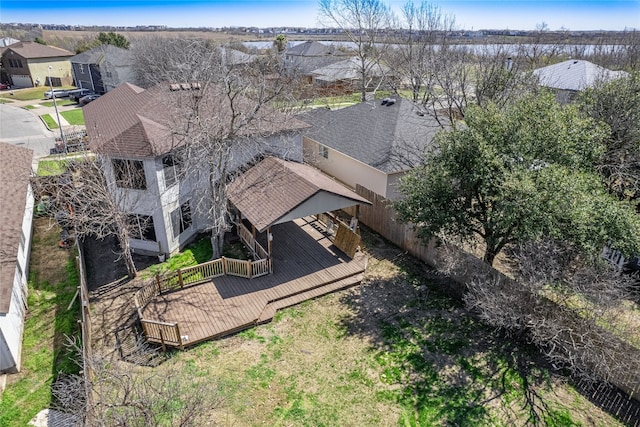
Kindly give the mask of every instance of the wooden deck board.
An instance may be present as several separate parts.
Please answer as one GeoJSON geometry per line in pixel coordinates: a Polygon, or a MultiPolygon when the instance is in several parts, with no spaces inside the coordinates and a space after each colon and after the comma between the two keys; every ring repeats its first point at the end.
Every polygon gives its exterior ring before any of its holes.
{"type": "Polygon", "coordinates": [[[185,345],[223,336],[271,319],[277,309],[294,305],[303,301],[359,283],[366,264],[363,254],[358,255],[352,260],[338,250],[324,234],[319,224],[305,218],[273,227],[273,274],[251,279],[229,276],[218,277],[209,282],[157,296],[143,308],[144,319],[178,323],[181,335],[188,337],[185,345]]]}

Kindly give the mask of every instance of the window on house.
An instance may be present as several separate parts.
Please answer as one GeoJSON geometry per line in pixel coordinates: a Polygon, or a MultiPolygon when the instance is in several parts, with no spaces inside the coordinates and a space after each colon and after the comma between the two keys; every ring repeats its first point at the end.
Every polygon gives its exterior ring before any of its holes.
{"type": "Polygon", "coordinates": [[[131,237],[139,240],[156,241],[156,237],[153,219],[153,217],[146,215],[134,214],[129,216],[129,222],[131,225],[131,237]]]}
{"type": "Polygon", "coordinates": [[[323,145],[319,144],[319,154],[321,157],[328,158],[328,147],[327,147],[323,145]]]}
{"type": "Polygon", "coordinates": [[[182,162],[180,157],[174,153],[166,155],[162,158],[163,166],[163,171],[165,183],[165,187],[168,188],[175,184],[179,180],[179,176],[182,166],[182,162]]]}
{"type": "Polygon", "coordinates": [[[112,73],[109,71],[108,71],[105,73],[106,77],[107,78],[112,78],[112,73]]]}
{"type": "Polygon", "coordinates": [[[116,180],[116,186],[123,188],[129,188],[142,190],[146,189],[146,181],[143,162],[138,160],[118,159],[113,159],[112,163],[116,180]]]}
{"type": "Polygon", "coordinates": [[[83,64],[79,64],[79,66],[78,67],[81,74],[84,74],[84,66],[83,64]]]}
{"type": "Polygon", "coordinates": [[[190,201],[187,201],[178,208],[171,212],[171,218],[173,233],[174,238],[176,238],[187,229],[192,225],[192,217],[190,205],[190,201]]]}

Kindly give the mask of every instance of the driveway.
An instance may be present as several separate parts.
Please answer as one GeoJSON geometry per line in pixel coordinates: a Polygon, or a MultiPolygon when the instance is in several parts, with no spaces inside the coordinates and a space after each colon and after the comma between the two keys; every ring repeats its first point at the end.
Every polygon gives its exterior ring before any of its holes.
{"type": "Polygon", "coordinates": [[[47,129],[37,115],[29,111],[19,107],[8,104],[0,104],[0,141],[29,148],[34,151],[34,159],[46,156],[50,154],[50,150],[54,145],[55,134],[47,129]]]}

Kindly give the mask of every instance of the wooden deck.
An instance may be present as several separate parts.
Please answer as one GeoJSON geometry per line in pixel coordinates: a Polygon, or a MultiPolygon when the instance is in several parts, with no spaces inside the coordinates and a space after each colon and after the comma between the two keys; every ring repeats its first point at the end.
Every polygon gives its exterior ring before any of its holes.
{"type": "Polygon", "coordinates": [[[273,274],[252,279],[229,276],[218,277],[209,282],[156,296],[142,310],[142,318],[165,322],[177,322],[186,346],[202,341],[227,335],[271,320],[278,309],[288,307],[313,298],[358,284],[362,279],[366,265],[366,257],[359,253],[352,260],[338,250],[323,233],[324,227],[312,218],[306,218],[274,226],[272,230],[273,238],[273,274]]]}

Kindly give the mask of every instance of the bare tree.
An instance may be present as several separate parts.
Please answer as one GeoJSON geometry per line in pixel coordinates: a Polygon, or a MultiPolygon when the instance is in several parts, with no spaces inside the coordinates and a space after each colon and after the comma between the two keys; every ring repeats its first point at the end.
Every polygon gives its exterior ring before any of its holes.
{"type": "Polygon", "coordinates": [[[450,33],[455,29],[455,17],[443,13],[439,6],[423,1],[416,5],[412,0],[403,6],[401,26],[406,28],[406,36],[401,37],[401,43],[397,50],[400,55],[400,68],[406,77],[412,93],[413,102],[420,102],[424,104],[435,95],[435,74],[438,62],[440,45],[446,44],[450,33]]]}
{"type": "Polygon", "coordinates": [[[358,70],[360,83],[361,101],[365,102],[367,90],[370,86],[374,67],[380,70],[380,61],[388,47],[387,38],[392,25],[392,14],[388,6],[381,0],[319,0],[319,13],[321,23],[327,27],[338,26],[349,41],[355,45],[355,53],[358,60],[358,70]]]}
{"type": "Polygon", "coordinates": [[[221,256],[224,233],[231,228],[226,187],[243,167],[267,152],[286,157],[291,153],[291,145],[296,143],[288,133],[304,126],[286,111],[295,85],[281,73],[279,58],[275,55],[262,57],[249,64],[237,64],[232,62],[219,47],[200,40],[172,40],[165,45],[147,45],[140,54],[137,74],[145,84],[158,83],[150,90],[157,91],[157,100],[166,104],[167,114],[166,125],[170,128],[175,149],[180,151],[182,178],[196,183],[202,195],[196,201],[196,210],[207,223],[212,235],[213,258],[221,256]],[[275,104],[279,109],[271,108],[275,104]]]}
{"type": "MultiPolygon", "coordinates": [[[[110,186],[105,178],[100,159],[92,156],[83,156],[69,162],[67,170],[48,186],[36,185],[36,192],[41,196],[46,194],[51,197],[57,209],[56,218],[63,226],[74,230],[76,239],[92,238],[103,239],[110,236],[115,236],[119,244],[118,255],[124,260],[129,277],[135,277],[137,271],[133,261],[130,243],[130,238],[134,237],[140,226],[127,212],[121,209],[121,205],[134,206],[136,202],[110,186]]],[[[126,179],[135,181],[141,178],[133,174],[125,173],[126,179]]]]}
{"type": "MultiPolygon", "coordinates": [[[[173,367],[157,366],[153,369],[130,364],[114,358],[108,358],[98,355],[93,355],[80,363],[81,368],[90,372],[87,383],[82,375],[70,375],[58,378],[53,387],[53,394],[56,400],[54,407],[66,413],[76,415],[76,425],[107,426],[182,426],[218,425],[211,413],[222,406],[222,398],[210,377],[193,375],[189,372],[173,367]]],[[[138,343],[139,351],[151,351],[142,343],[138,343]]],[[[71,342],[70,344],[80,355],[79,344],[71,342]]]]}
{"type": "Polygon", "coordinates": [[[595,381],[612,381],[624,386],[624,380],[640,368],[630,345],[624,341],[635,336],[637,330],[625,320],[624,305],[638,296],[634,290],[632,278],[621,275],[602,260],[586,259],[570,246],[549,240],[526,243],[513,248],[509,254],[517,284],[494,274],[477,275],[468,285],[468,292],[465,297],[466,304],[480,313],[481,318],[490,324],[521,337],[526,337],[540,348],[555,366],[565,368],[577,376],[595,381]]]}

